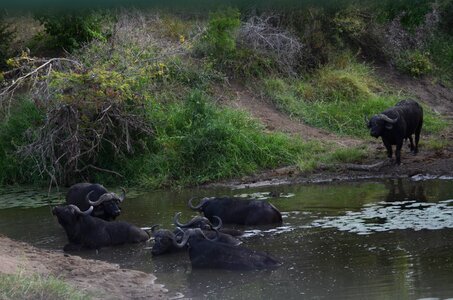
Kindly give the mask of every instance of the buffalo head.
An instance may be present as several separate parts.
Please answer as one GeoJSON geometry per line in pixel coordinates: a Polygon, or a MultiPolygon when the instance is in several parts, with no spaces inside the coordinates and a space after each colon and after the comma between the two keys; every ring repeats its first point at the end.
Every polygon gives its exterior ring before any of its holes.
{"type": "Polygon", "coordinates": [[[385,129],[390,130],[392,129],[394,124],[398,121],[398,116],[394,119],[393,119],[384,114],[380,114],[373,116],[369,121],[366,117],[365,119],[368,129],[370,129],[370,135],[376,138],[377,138],[382,135],[382,134],[385,129]]]}
{"type": "Polygon", "coordinates": [[[152,234],[154,238],[154,244],[152,248],[152,255],[160,255],[168,252],[172,252],[175,248],[176,249],[180,248],[177,243],[177,238],[175,234],[169,230],[163,229],[156,230],[156,228],[160,226],[158,225],[153,225],[151,228],[152,234]]]}
{"type": "Polygon", "coordinates": [[[120,188],[122,189],[122,195],[120,196],[113,192],[107,192],[101,195],[97,200],[93,201],[90,199],[90,195],[95,191],[90,191],[86,196],[86,201],[95,208],[94,209],[93,216],[103,216],[104,219],[112,220],[119,216],[121,212],[120,204],[124,201],[126,194],[124,188],[120,188]]]}

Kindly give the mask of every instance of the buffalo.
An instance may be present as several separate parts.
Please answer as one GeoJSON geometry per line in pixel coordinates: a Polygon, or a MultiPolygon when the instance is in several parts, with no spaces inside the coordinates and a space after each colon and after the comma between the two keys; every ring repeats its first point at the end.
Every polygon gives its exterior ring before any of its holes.
{"type": "Polygon", "coordinates": [[[192,220],[184,224],[179,221],[179,217],[181,213],[180,212],[175,215],[173,222],[175,226],[183,229],[188,228],[199,228],[203,230],[218,230],[221,234],[225,234],[230,235],[235,237],[240,236],[244,233],[241,230],[229,228],[222,228],[223,223],[221,219],[217,216],[212,217],[217,220],[217,226],[213,226],[210,220],[205,217],[199,216],[194,217],[192,220]]]}
{"type": "Polygon", "coordinates": [[[177,213],[174,218],[174,222],[176,226],[180,226],[174,232],[167,229],[155,229],[160,225],[153,225],[151,228],[152,234],[154,238],[154,244],[151,251],[154,256],[175,252],[181,250],[177,243],[181,241],[182,236],[179,234],[189,229],[198,228],[202,230],[204,234],[210,238],[217,237],[218,242],[219,242],[236,246],[242,243],[241,241],[228,234],[220,232],[216,233],[215,230],[220,230],[222,223],[218,217],[218,226],[213,226],[209,220],[203,217],[198,216],[194,218],[186,224],[180,223],[178,219],[180,214],[181,213],[177,213]]]}
{"type": "Polygon", "coordinates": [[[212,223],[214,220],[214,216],[220,217],[223,223],[227,224],[248,225],[257,225],[278,224],[282,224],[282,217],[280,212],[271,204],[263,200],[254,200],[231,197],[214,197],[210,198],[203,198],[198,205],[193,205],[194,198],[189,200],[188,204],[191,209],[198,211],[203,212],[205,217],[207,217],[212,223]]]}
{"type": "Polygon", "coordinates": [[[92,205],[87,211],[81,211],[76,205],[65,205],[61,206],[57,206],[52,209],[52,213],[56,216],[60,225],[64,228],[69,242],[63,249],[65,251],[71,251],[85,249],[98,249],[104,247],[129,243],[137,243],[147,241],[150,237],[146,231],[128,223],[119,221],[109,222],[90,215],[94,209],[92,205]]]}
{"type": "Polygon", "coordinates": [[[70,187],[66,195],[66,204],[70,205],[71,204],[75,205],[83,211],[87,210],[91,206],[95,207],[90,215],[109,221],[114,220],[121,212],[120,204],[125,200],[125,191],[122,187],[122,195],[120,196],[112,192],[108,192],[102,185],[89,183],[78,183],[70,187]]]}
{"type": "Polygon", "coordinates": [[[396,164],[401,164],[401,149],[403,144],[403,140],[409,139],[410,143],[409,147],[414,156],[418,151],[418,145],[423,122],[423,109],[415,100],[402,100],[393,107],[390,108],[377,115],[375,115],[369,120],[366,119],[368,128],[370,129],[370,135],[376,138],[380,136],[387,150],[387,156],[392,159],[392,145],[396,145],[396,149],[395,153],[396,159],[396,164]],[[412,134],[415,134],[415,144],[413,140],[412,134]]]}
{"type": "Polygon", "coordinates": [[[253,250],[239,246],[234,246],[227,244],[218,242],[217,238],[209,239],[200,228],[184,230],[182,241],[177,243],[178,247],[185,247],[188,243],[189,249],[189,256],[193,268],[211,268],[235,270],[247,270],[270,269],[279,267],[282,264],[269,255],[263,252],[253,250]]]}

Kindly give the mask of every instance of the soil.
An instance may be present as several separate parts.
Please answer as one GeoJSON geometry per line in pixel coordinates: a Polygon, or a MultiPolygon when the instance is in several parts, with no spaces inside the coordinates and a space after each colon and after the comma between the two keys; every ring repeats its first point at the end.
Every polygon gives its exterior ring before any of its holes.
{"type": "MultiPolygon", "coordinates": [[[[387,163],[378,168],[370,167],[387,159],[381,140],[365,141],[352,138],[339,137],[331,133],[311,127],[280,112],[268,101],[248,90],[238,83],[231,83],[231,90],[234,96],[232,100],[221,100],[226,105],[247,111],[262,122],[269,131],[279,131],[309,139],[319,139],[336,143],[345,147],[365,145],[373,155],[360,166],[370,166],[368,170],[345,164],[327,168],[323,167],[311,173],[300,173],[296,167],[290,166],[237,179],[232,181],[219,182],[206,186],[228,186],[234,188],[265,185],[274,185],[301,182],[328,182],[336,180],[354,180],[364,178],[395,177],[406,177],[421,174],[453,176],[453,149],[451,145],[441,150],[432,150],[421,148],[418,156],[411,156],[407,148],[402,154],[402,163],[399,167],[392,163],[387,163]]],[[[77,288],[98,295],[94,297],[113,299],[162,299],[169,298],[168,293],[162,286],[154,283],[155,276],[140,271],[121,269],[117,265],[99,261],[88,260],[61,252],[39,249],[24,243],[0,236],[0,273],[14,273],[18,271],[58,276],[77,288]]],[[[426,104],[449,120],[453,118],[453,90],[439,83],[434,83],[428,79],[416,80],[401,75],[386,67],[381,67],[376,70],[388,85],[401,91],[426,104]]],[[[453,131],[449,128],[443,137],[451,141],[453,137],[453,131]]]]}
{"type": "Polygon", "coordinates": [[[77,289],[93,297],[93,299],[165,299],[169,298],[166,289],[161,285],[155,283],[156,276],[139,271],[124,269],[120,269],[118,265],[89,259],[83,259],[78,256],[68,255],[60,251],[45,250],[37,248],[26,243],[15,241],[0,235],[0,273],[11,274],[16,274],[20,272],[27,274],[40,274],[46,276],[51,275],[59,278],[65,281],[77,289]]]}

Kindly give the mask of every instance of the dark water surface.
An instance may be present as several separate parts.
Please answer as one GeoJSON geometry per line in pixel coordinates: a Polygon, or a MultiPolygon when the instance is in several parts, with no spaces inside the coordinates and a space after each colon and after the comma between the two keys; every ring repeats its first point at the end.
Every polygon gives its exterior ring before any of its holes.
{"type": "MultiPolygon", "coordinates": [[[[417,181],[392,179],[379,181],[314,185],[297,185],[235,190],[184,190],[176,192],[131,193],[123,205],[123,213],[120,219],[142,226],[161,224],[166,228],[174,228],[171,224],[175,212],[182,212],[181,221],[187,221],[196,214],[187,208],[187,200],[193,196],[237,195],[261,192],[258,196],[265,196],[268,191],[283,196],[268,199],[284,214],[284,224],[279,227],[241,228],[247,230],[243,246],[268,252],[284,264],[276,270],[243,272],[218,270],[192,270],[187,252],[152,258],[150,251],[152,243],[117,247],[79,253],[82,257],[99,259],[117,263],[126,268],[131,268],[154,273],[158,278],[157,282],[165,285],[170,291],[170,295],[198,299],[410,299],[428,298],[443,299],[453,297],[453,179],[417,181]]],[[[42,248],[61,249],[67,241],[64,232],[51,214],[47,201],[55,204],[64,200],[58,193],[48,198],[46,193],[24,188],[17,189],[1,188],[0,193],[0,232],[12,238],[28,242],[42,248]]]]}

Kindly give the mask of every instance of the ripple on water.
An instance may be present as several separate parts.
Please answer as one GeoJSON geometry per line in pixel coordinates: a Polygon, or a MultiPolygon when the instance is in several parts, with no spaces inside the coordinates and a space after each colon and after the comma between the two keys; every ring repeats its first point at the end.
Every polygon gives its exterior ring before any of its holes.
{"type": "Polygon", "coordinates": [[[341,231],[346,231],[359,234],[368,234],[385,231],[410,229],[417,230],[436,230],[444,228],[453,228],[453,199],[432,203],[410,201],[386,202],[380,202],[366,205],[358,212],[349,211],[341,216],[330,216],[315,220],[311,224],[312,227],[330,228],[335,228],[341,231]]]}

